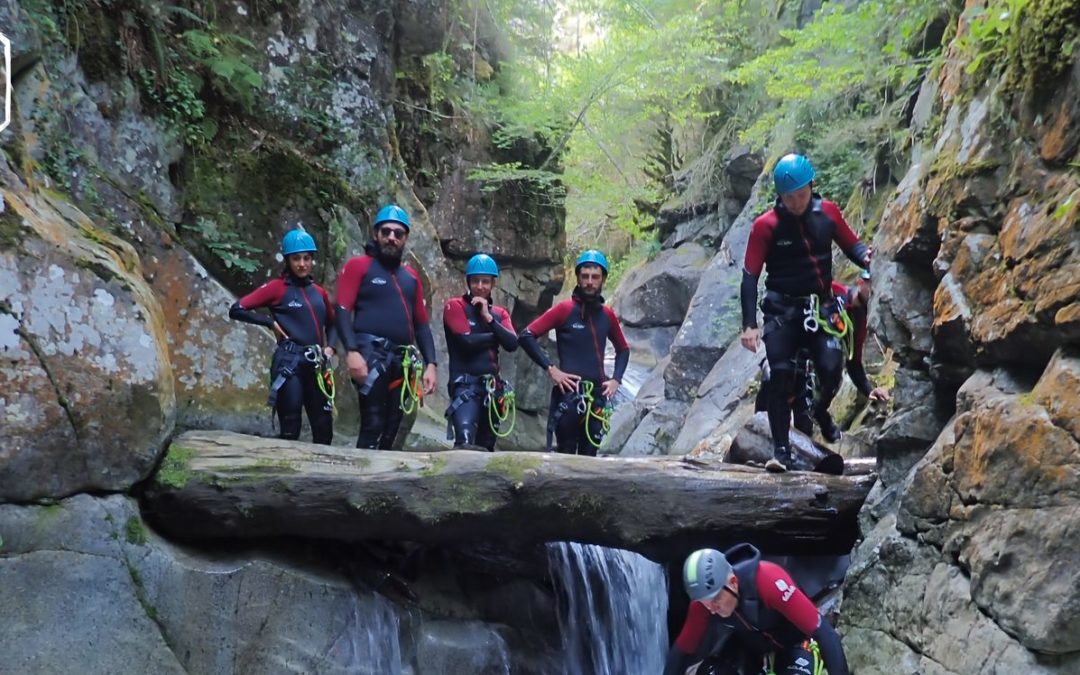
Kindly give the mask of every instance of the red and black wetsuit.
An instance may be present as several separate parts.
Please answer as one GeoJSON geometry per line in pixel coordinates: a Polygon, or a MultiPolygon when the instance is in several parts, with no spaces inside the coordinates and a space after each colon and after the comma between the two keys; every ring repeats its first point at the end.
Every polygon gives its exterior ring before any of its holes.
{"type": "Polygon", "coordinates": [[[500,347],[510,352],[517,350],[518,342],[509,314],[503,307],[490,305],[491,322],[484,321],[477,307],[472,304],[472,295],[467,293],[463,296],[450,299],[444,307],[443,317],[449,355],[449,370],[450,380],[448,387],[451,403],[446,413],[457,448],[475,444],[493,451],[496,439],[484,406],[488,376],[493,379],[496,386],[495,397],[501,396],[506,387],[498,377],[499,371],[498,351],[500,347]]]}
{"type": "Polygon", "coordinates": [[[691,665],[704,660],[724,673],[738,673],[741,665],[745,672],[758,672],[765,655],[771,652],[778,656],[774,672],[811,673],[809,666],[792,663],[797,656],[804,654],[803,643],[812,638],[818,642],[822,659],[830,675],[848,675],[848,667],[840,639],[831,625],[821,617],[813,603],[795,584],[790,575],[779,565],[761,560],[760,552],[750,544],[740,544],[725,553],[738,580],[739,602],[732,616],[724,618],[711,614],[701,602],[692,602],[682,630],[666,657],[664,675],[681,675],[691,665]]]}
{"type": "Polygon", "coordinates": [[[600,392],[602,383],[607,379],[604,363],[605,344],[610,340],[616,351],[613,378],[621,382],[629,361],[629,346],[622,332],[620,323],[613,310],[605,305],[603,296],[588,297],[576,287],[571,298],[555,305],[531,323],[520,336],[520,344],[533,361],[546,370],[552,362],[537,341],[537,337],[555,329],[560,370],[582,377],[578,392],[563,393],[553,386],[548,425],[549,447],[553,435],[560,453],[594,455],[604,434],[600,423],[593,416],[589,425],[582,424],[585,416],[577,412],[579,399],[586,388],[585,382],[591,383],[594,409],[602,409],[606,402],[600,392]]]}
{"type": "MultiPolygon", "coordinates": [[[[806,312],[814,301],[820,304],[822,317],[831,314],[832,246],[834,240],[849,258],[865,269],[868,250],[847,224],[837,206],[815,194],[806,212],[801,216],[795,216],[787,210],[779,199],[774,207],[754,221],[746,250],[743,277],[740,291],[743,327],[757,327],[756,312],[758,279],[763,269],[768,268],[765,283],[767,291],[762,306],[764,317],[762,332],[771,373],[770,395],[767,405],[774,448],[787,448],[791,409],[791,399],[795,392],[795,376],[799,351],[807,350],[814,365],[822,392],[833,392],[823,398],[831,400],[839,386],[842,375],[843,351],[840,341],[821,330],[809,332],[803,328],[806,312]]],[[[816,406],[815,415],[827,416],[827,408],[816,406]]]]}
{"type": "Polygon", "coordinates": [[[394,442],[403,417],[398,395],[403,376],[402,361],[403,349],[416,344],[426,364],[436,364],[436,353],[421,281],[416,271],[407,265],[388,262],[379,257],[373,242],[369,242],[364,255],[356,256],[347,261],[338,279],[335,298],[339,336],[347,351],[358,351],[367,362],[369,374],[364,383],[355,383],[358,389],[361,421],[357,447],[389,449],[394,442]]]}
{"type": "Polygon", "coordinates": [[[309,277],[302,279],[285,272],[281,277],[271,280],[233,304],[229,312],[229,318],[271,328],[276,321],[290,338],[279,342],[271,363],[271,400],[279,418],[281,439],[298,439],[301,428],[301,410],[306,408],[314,443],[328,444],[333,440],[332,404],[321,392],[315,379],[318,375],[314,362],[305,357],[308,347],[314,347],[319,357],[324,346],[333,346],[336,340],[335,312],[327,292],[309,277]],[[269,307],[269,315],[253,310],[269,307]]]}
{"type": "MultiPolygon", "coordinates": [[[[831,287],[833,297],[842,299],[849,318],[852,324],[853,338],[852,356],[846,361],[846,371],[857,389],[865,396],[869,396],[874,388],[868,377],[863,362],[864,345],[868,334],[868,318],[867,307],[851,305],[857,293],[857,289],[848,287],[833,280],[831,287]]],[[[808,377],[807,368],[801,364],[796,370],[795,395],[792,401],[792,411],[794,415],[794,426],[808,436],[812,435],[813,430],[814,388],[808,377]]],[[[756,397],[755,412],[767,411],[767,403],[770,393],[771,379],[764,379],[756,397]]],[[[835,396],[833,391],[833,396],[821,403],[826,410],[835,396]]]]}

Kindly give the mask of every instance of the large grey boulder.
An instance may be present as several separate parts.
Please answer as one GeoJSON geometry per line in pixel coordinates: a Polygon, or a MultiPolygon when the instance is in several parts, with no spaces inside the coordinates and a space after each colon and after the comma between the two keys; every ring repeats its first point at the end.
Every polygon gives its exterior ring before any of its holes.
{"type": "Polygon", "coordinates": [[[671,361],[665,373],[665,396],[670,399],[692,401],[703,378],[741,331],[741,314],[739,298],[739,288],[742,276],[743,261],[752,223],[756,215],[755,206],[762,191],[769,183],[764,173],[756,184],[747,206],[726,235],[718,253],[714,256],[702,277],[671,349],[671,361]]]}
{"type": "Polygon", "coordinates": [[[0,412],[4,428],[0,438],[0,501],[23,501],[62,497],[81,491],[123,491],[148,476],[174,423],[175,398],[162,309],[141,274],[137,258],[130,245],[98,229],[86,216],[54,194],[28,191],[3,163],[0,167],[5,182],[3,215],[17,243],[0,251],[0,388],[0,412]]]}
{"type": "Polygon", "coordinates": [[[699,443],[706,441],[711,450],[722,454],[738,431],[753,413],[752,384],[756,382],[760,360],[764,358],[764,353],[754,354],[734,343],[727,349],[702,382],[687,414],[680,432],[669,449],[672,454],[684,454],[694,450],[699,443]]]}
{"type": "Polygon", "coordinates": [[[639,423],[624,444],[620,455],[625,456],[643,456],[671,454],[671,445],[685,425],[686,412],[690,405],[687,401],[665,400],[650,410],[639,423]]]}
{"type": "Polygon", "coordinates": [[[709,260],[709,253],[701,245],[690,243],[677,248],[663,250],[647,263],[632,270],[620,284],[612,304],[613,308],[623,324],[638,328],[651,328],[677,326],[682,323],[691,299],[709,260]]]}

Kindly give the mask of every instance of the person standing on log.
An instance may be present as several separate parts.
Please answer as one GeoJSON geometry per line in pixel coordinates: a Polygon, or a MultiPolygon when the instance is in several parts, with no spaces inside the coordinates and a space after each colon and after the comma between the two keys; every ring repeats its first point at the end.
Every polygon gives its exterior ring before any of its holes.
{"type": "Polygon", "coordinates": [[[577,284],[570,298],[555,305],[531,323],[519,336],[521,346],[534,362],[546,371],[554,383],[549,410],[547,429],[547,448],[551,450],[553,437],[560,453],[595,456],[607,429],[608,421],[608,406],[619,387],[629,361],[630,351],[619,321],[613,310],[605,305],[601,293],[609,268],[606,256],[598,250],[585,250],[574,263],[577,284]],[[537,337],[555,329],[559,365],[553,363],[538,343],[537,337]],[[606,375],[604,359],[605,347],[610,340],[616,351],[613,374],[610,378],[606,375]]]}
{"type": "Polygon", "coordinates": [[[392,204],[381,208],[374,221],[372,240],[365,245],[365,253],[347,260],[338,279],[335,297],[338,331],[346,352],[346,365],[359,394],[360,426],[356,448],[391,449],[405,413],[411,413],[420,402],[420,397],[434,392],[437,382],[435,348],[421,281],[416,270],[401,261],[410,232],[410,218],[404,209],[392,204]]]}
{"type": "MultiPolygon", "coordinates": [[[[831,323],[838,310],[831,294],[832,274],[832,245],[834,241],[853,262],[868,270],[871,253],[847,224],[837,206],[813,192],[814,169],[806,156],[788,153],[778,161],[772,176],[778,195],[774,207],[754,221],[746,251],[740,295],[743,331],[740,337],[741,345],[755,353],[764,339],[771,380],[767,409],[775,453],[766,465],[769,471],[784,472],[793,459],[788,439],[799,352],[806,348],[814,365],[823,401],[831,401],[840,385],[844,358],[841,331],[831,323]],[[766,293],[762,306],[764,318],[762,329],[758,327],[756,310],[759,278],[763,268],[767,268],[766,293]]],[[[825,438],[831,442],[839,439],[839,431],[827,410],[818,403],[813,412],[825,438]]]]}
{"type": "Polygon", "coordinates": [[[453,440],[455,448],[476,447],[493,452],[497,436],[509,434],[500,432],[500,423],[511,415],[515,400],[512,385],[499,376],[499,347],[511,353],[518,348],[518,339],[507,310],[492,303],[492,292],[499,276],[499,269],[494,259],[483,253],[472,256],[466,265],[465,274],[468,291],[464,295],[450,299],[444,307],[443,319],[449,357],[449,394],[451,402],[446,412],[448,423],[448,440],[453,440]]]}
{"type": "Polygon", "coordinates": [[[230,307],[229,318],[270,328],[278,341],[271,363],[269,404],[276,413],[280,424],[279,438],[293,440],[299,439],[302,422],[302,410],[306,409],[314,443],[330,445],[333,437],[333,377],[326,363],[335,352],[333,345],[336,341],[335,312],[328,294],[311,276],[317,247],[312,236],[301,228],[287,232],[280,245],[285,264],[280,275],[241,298],[230,307]],[[254,310],[268,307],[269,315],[254,310]]]}
{"type": "Polygon", "coordinates": [[[701,549],[691,554],[685,562],[683,572],[684,585],[691,602],[682,630],[667,654],[663,675],[682,675],[692,664],[699,663],[698,675],[737,675],[763,672],[763,663],[779,675],[816,675],[822,663],[830,675],[848,675],[849,671],[840,637],[807,596],[796,586],[789,573],[781,566],[761,559],[760,551],[750,544],[739,544],[725,553],[712,549],[701,549]]]}
{"type": "MultiPolygon", "coordinates": [[[[873,385],[866,373],[863,359],[865,342],[868,334],[868,306],[871,295],[871,274],[869,270],[862,270],[854,287],[849,287],[833,280],[832,287],[833,296],[839,300],[839,306],[846,312],[850,326],[846,370],[855,387],[871,401],[887,401],[892,398],[887,388],[873,385]]],[[[809,361],[804,359],[796,371],[795,395],[791,401],[795,428],[810,437],[813,433],[814,421],[810,412],[816,408],[814,401],[815,391],[809,377],[809,361]]],[[[770,384],[766,360],[763,364],[763,379],[755,403],[756,412],[766,411],[770,384]]],[[[828,410],[832,400],[821,401],[821,406],[828,410]]]]}

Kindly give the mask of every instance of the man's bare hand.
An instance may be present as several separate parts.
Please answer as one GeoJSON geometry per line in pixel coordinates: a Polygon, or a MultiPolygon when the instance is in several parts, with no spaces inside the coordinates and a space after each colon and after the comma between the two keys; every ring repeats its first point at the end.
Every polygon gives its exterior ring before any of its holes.
{"type": "Polygon", "coordinates": [[[552,365],[549,369],[548,372],[552,380],[560,389],[564,393],[568,393],[577,389],[581,379],[579,375],[570,374],[563,371],[556,366],[552,365]]]}
{"type": "Polygon", "coordinates": [[[875,387],[869,395],[869,399],[875,401],[887,401],[891,400],[890,392],[885,387],[875,387]]]}
{"type": "Polygon", "coordinates": [[[433,394],[437,386],[437,366],[434,364],[428,364],[425,368],[422,378],[422,383],[424,396],[433,394]]]}
{"type": "Polygon", "coordinates": [[[362,384],[366,380],[369,370],[365,359],[359,352],[349,351],[346,355],[346,364],[351,378],[357,383],[362,384]]]}
{"type": "Polygon", "coordinates": [[[759,349],[761,341],[761,332],[759,328],[746,327],[740,337],[740,342],[745,349],[756,353],[759,349]]]}
{"type": "Polygon", "coordinates": [[[615,394],[620,386],[620,382],[613,378],[607,380],[602,383],[601,392],[604,397],[610,400],[615,394]]]}

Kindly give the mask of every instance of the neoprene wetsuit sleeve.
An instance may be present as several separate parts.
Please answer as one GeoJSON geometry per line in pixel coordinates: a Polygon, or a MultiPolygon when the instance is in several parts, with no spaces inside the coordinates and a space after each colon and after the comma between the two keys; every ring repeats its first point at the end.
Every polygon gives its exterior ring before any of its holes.
{"type": "Polygon", "coordinates": [[[229,318],[235,320],[262,326],[269,328],[273,326],[274,320],[272,316],[253,309],[249,310],[242,307],[238,300],[230,307],[229,314],[229,318]]]}
{"type": "Polygon", "coordinates": [[[519,341],[517,336],[514,332],[512,326],[508,327],[503,324],[499,315],[494,315],[494,319],[490,325],[494,335],[500,346],[508,352],[514,352],[518,347],[519,341]]]}
{"type": "Polygon", "coordinates": [[[614,362],[613,379],[617,380],[621,383],[630,359],[630,349],[626,349],[616,353],[614,362]]]}
{"type": "Polygon", "coordinates": [[[346,351],[359,351],[358,345],[352,323],[352,312],[337,304],[335,311],[335,320],[338,336],[342,343],[346,351]]]}
{"type": "Polygon", "coordinates": [[[437,364],[437,358],[433,335],[430,329],[430,325],[425,322],[416,327],[416,338],[419,349],[426,365],[433,365],[437,364]]]}
{"type": "Polygon", "coordinates": [[[668,651],[665,661],[663,675],[684,675],[685,671],[694,663],[693,656],[689,654],[686,654],[673,645],[668,651]]]}
{"type": "Polygon", "coordinates": [[[749,327],[754,328],[758,327],[757,318],[757,306],[758,276],[751,274],[744,269],[740,289],[740,296],[742,316],[742,327],[745,328],[749,327]]]}
{"type": "Polygon", "coordinates": [[[872,392],[873,387],[866,373],[864,365],[860,361],[848,360],[846,368],[849,376],[855,386],[863,395],[868,396],[872,392]]]}
{"type": "Polygon", "coordinates": [[[829,675],[849,675],[848,666],[840,638],[831,624],[822,617],[819,627],[812,636],[818,643],[822,659],[829,675]]]}
{"type": "Polygon", "coordinates": [[[552,364],[550,360],[544,351],[540,346],[536,337],[527,327],[519,336],[518,342],[521,347],[532,360],[543,369],[547,370],[552,364]]]}

